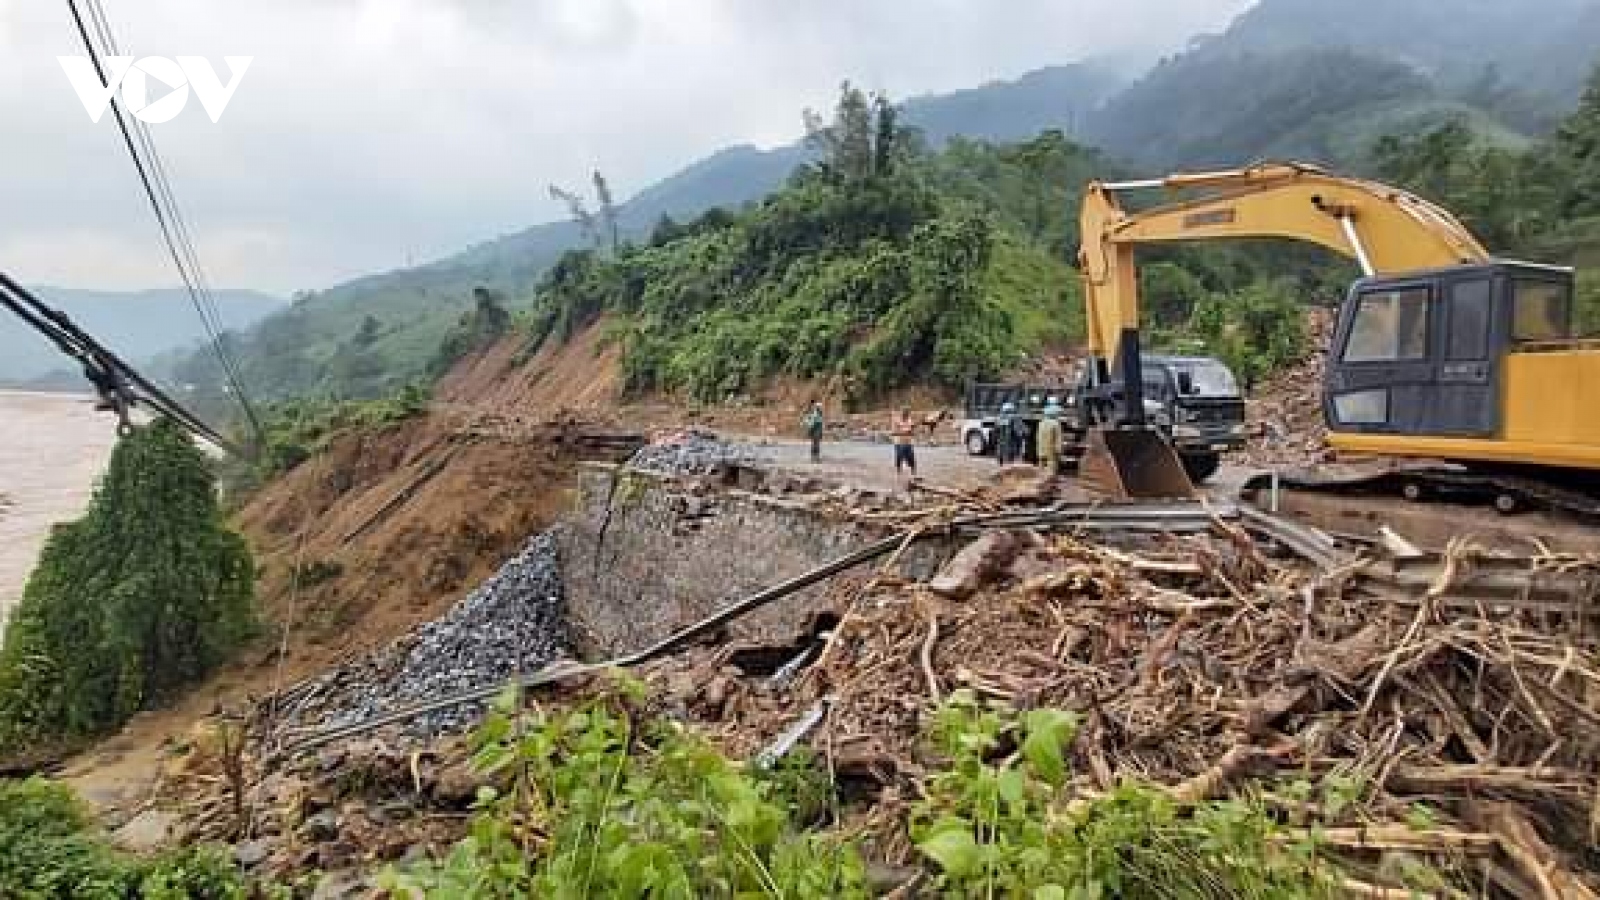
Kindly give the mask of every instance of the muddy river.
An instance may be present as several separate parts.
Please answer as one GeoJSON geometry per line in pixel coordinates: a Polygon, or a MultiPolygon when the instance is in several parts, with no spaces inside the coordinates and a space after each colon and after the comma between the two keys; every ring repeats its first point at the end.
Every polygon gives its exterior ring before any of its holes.
{"type": "Polygon", "coordinates": [[[0,391],[0,620],[20,598],[27,577],[53,524],[76,517],[86,506],[115,441],[115,418],[94,410],[91,399],[77,396],[0,391]]]}

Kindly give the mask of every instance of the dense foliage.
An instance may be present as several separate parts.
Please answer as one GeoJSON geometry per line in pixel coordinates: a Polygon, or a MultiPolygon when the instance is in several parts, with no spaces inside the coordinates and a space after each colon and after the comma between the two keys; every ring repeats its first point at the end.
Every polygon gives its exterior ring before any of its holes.
{"type": "Polygon", "coordinates": [[[80,900],[241,900],[249,895],[237,871],[221,852],[198,846],[146,860],[117,853],[94,831],[90,816],[67,787],[37,778],[24,781],[0,781],[0,896],[22,900],[52,900],[59,897],[80,900]]]}
{"type": "MultiPolygon", "coordinates": [[[[469,835],[441,861],[386,873],[383,882],[399,896],[441,898],[640,896],[667,897],[869,897],[865,868],[826,776],[803,757],[770,767],[735,765],[677,724],[640,713],[638,686],[625,685],[619,695],[571,712],[512,714],[509,701],[487,719],[477,739],[477,768],[500,788],[483,788],[469,835]]],[[[1022,715],[959,693],[937,712],[929,735],[931,768],[917,787],[910,834],[925,859],[935,895],[951,897],[1332,897],[1339,871],[1317,855],[1312,830],[1292,834],[1255,804],[1234,801],[1182,804],[1160,789],[1129,783],[1094,801],[1078,797],[1070,787],[1067,757],[1075,731],[1071,714],[1042,708],[1022,715]]],[[[1314,807],[1308,785],[1300,805],[1314,807]]]]}
{"type": "Polygon", "coordinates": [[[1590,334],[1600,333],[1600,288],[1595,269],[1600,266],[1600,72],[1597,68],[1578,109],[1561,124],[1549,138],[1521,150],[1508,150],[1485,140],[1463,122],[1451,122],[1425,134],[1384,139],[1374,154],[1381,177],[1415,190],[1457,212],[1497,255],[1527,257],[1543,262],[1575,264],[1586,270],[1580,274],[1576,319],[1579,328],[1590,334]]]}
{"type": "Polygon", "coordinates": [[[261,474],[272,475],[291,470],[325,447],[330,439],[350,429],[377,428],[417,417],[427,409],[428,394],[413,383],[387,397],[371,400],[333,400],[317,397],[300,398],[275,404],[267,409],[262,421],[265,439],[265,446],[258,463],[261,474]]]}
{"type": "Polygon", "coordinates": [[[1004,707],[983,705],[968,693],[957,693],[936,714],[930,736],[945,767],[928,777],[912,819],[912,836],[937,872],[936,887],[950,897],[1121,898],[1154,900],[1215,897],[1309,898],[1338,896],[1338,869],[1318,857],[1310,834],[1287,839],[1283,828],[1261,807],[1242,801],[1204,802],[1186,807],[1164,791],[1127,782],[1092,802],[1072,797],[1067,751],[1076,733],[1073,714],[1042,708],[1019,715],[1004,707]]]}
{"type": "Polygon", "coordinates": [[[116,727],[138,711],[160,702],[221,664],[255,626],[252,559],[244,542],[222,519],[208,461],[177,425],[163,419],[137,428],[119,441],[86,515],[54,530],[7,625],[0,655],[0,753],[14,754],[40,742],[88,736],[116,727]]]}
{"type": "Polygon", "coordinates": [[[483,788],[470,834],[440,863],[387,874],[384,880],[397,895],[448,898],[745,897],[833,898],[866,896],[863,863],[851,847],[837,837],[805,832],[803,778],[754,777],[675,724],[661,719],[644,719],[621,696],[579,711],[550,716],[491,714],[480,731],[475,762],[484,774],[504,785],[502,790],[483,788]]]}
{"type": "Polygon", "coordinates": [[[809,120],[822,159],[800,170],[787,186],[750,211],[706,217],[685,227],[663,221],[651,243],[604,260],[588,250],[570,254],[554,266],[537,293],[533,338],[565,338],[603,312],[616,316],[625,346],[625,382],[631,391],[682,390],[700,399],[719,399],[753,390],[775,376],[830,380],[849,396],[861,397],[922,380],[955,386],[970,378],[995,376],[1049,337],[1066,336],[1075,315],[1070,271],[1050,261],[1038,240],[1061,244],[1066,210],[1053,204],[1082,183],[1035,198],[1022,184],[1048,173],[1090,172],[1098,158],[1054,134],[1014,149],[964,142],[933,158],[920,153],[915,138],[897,125],[895,108],[879,97],[870,99],[847,85],[831,124],[809,120]],[[965,196],[947,186],[968,183],[965,196]]]}

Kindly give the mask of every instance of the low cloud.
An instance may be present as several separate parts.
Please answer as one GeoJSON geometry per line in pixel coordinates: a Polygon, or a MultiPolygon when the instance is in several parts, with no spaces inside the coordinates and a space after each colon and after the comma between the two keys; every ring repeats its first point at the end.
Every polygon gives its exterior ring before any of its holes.
{"type": "MultiPolygon", "coordinates": [[[[1179,47],[1194,32],[1219,28],[1249,0],[1014,0],[1003,5],[972,0],[238,0],[147,0],[107,9],[125,52],[143,55],[255,56],[254,63],[219,124],[212,124],[196,102],[173,122],[152,127],[215,284],[289,291],[447,254],[468,244],[562,215],[545,193],[549,183],[579,186],[599,167],[622,195],[631,193],[728,143],[780,143],[797,136],[801,109],[826,106],[843,78],[899,96],[948,90],[1088,56],[1147,56],[1179,47]]],[[[154,225],[109,115],[92,125],[54,58],[82,52],[63,4],[0,2],[0,112],[10,131],[0,183],[0,208],[22,211],[0,222],[0,265],[27,281],[130,289],[175,281],[156,241],[154,225]]]]}

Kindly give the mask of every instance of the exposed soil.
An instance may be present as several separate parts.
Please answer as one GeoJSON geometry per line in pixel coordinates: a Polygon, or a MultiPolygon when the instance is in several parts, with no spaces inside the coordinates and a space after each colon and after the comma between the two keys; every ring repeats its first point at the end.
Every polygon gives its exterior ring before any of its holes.
{"type": "Polygon", "coordinates": [[[259,697],[383,645],[442,612],[514,554],[528,536],[546,527],[567,507],[576,460],[548,439],[473,435],[447,415],[432,415],[376,433],[348,436],[255,496],[235,518],[254,550],[259,570],[258,593],[266,622],[263,635],[233,663],[171,708],[140,715],[118,734],[68,765],[63,773],[91,802],[126,813],[159,776],[169,746],[185,743],[191,731],[213,713],[246,709],[259,697]]]}

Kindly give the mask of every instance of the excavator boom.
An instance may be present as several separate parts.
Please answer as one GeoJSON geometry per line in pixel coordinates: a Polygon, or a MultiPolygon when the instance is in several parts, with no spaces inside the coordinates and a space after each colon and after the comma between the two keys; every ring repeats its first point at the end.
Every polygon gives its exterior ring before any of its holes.
{"type": "Polygon", "coordinates": [[[1336,176],[1311,165],[1273,162],[1232,171],[1175,175],[1159,180],[1090,184],[1082,206],[1080,267],[1084,278],[1092,354],[1107,359],[1114,357],[1124,331],[1138,328],[1139,312],[1135,250],[1138,245],[1240,238],[1278,237],[1313,243],[1356,260],[1368,276],[1486,262],[1492,258],[1477,240],[1451,213],[1410,193],[1378,183],[1336,176]],[[1146,189],[1206,192],[1132,214],[1124,209],[1119,195],[1146,189]]]}
{"type": "MultiPolygon", "coordinates": [[[[1171,176],[1147,181],[1092,183],[1083,198],[1081,262],[1094,379],[1127,385],[1098,424],[1134,434],[1099,446],[1133,446],[1128,460],[1155,461],[1139,398],[1140,344],[1136,248],[1143,245],[1238,238],[1284,238],[1315,244],[1357,261],[1366,276],[1350,289],[1331,348],[1323,403],[1334,449],[1398,457],[1439,458],[1483,468],[1600,471],[1600,344],[1571,340],[1572,270],[1495,260],[1453,214],[1404,190],[1295,163],[1267,163],[1236,170],[1171,176]],[[1158,189],[1177,195],[1164,204],[1131,210],[1122,203],[1128,193],[1158,189]]],[[[1104,470],[1100,461],[1084,470],[1104,470]]]]}

